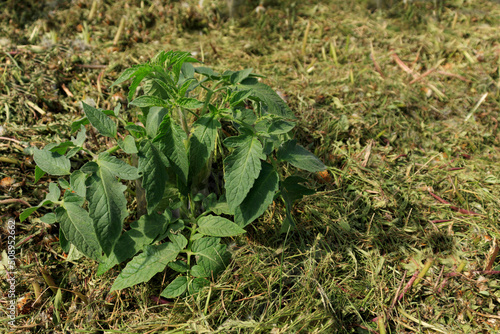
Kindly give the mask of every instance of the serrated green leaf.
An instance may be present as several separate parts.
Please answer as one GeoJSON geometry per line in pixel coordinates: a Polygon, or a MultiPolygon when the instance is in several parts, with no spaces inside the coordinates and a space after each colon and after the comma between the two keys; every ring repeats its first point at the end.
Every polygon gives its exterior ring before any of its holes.
{"type": "MultiPolygon", "coordinates": [[[[61,227],[59,230],[59,243],[63,252],[68,253],[71,247],[71,243],[67,240],[61,227]]],[[[57,216],[56,214],[56,218],[57,220],[57,216]]]]}
{"type": "Polygon", "coordinates": [[[71,125],[71,131],[72,133],[81,129],[81,127],[86,125],[90,123],[87,117],[84,117],[76,121],[74,121],[71,125]]]}
{"type": "Polygon", "coordinates": [[[115,117],[118,117],[121,107],[121,103],[119,101],[118,103],[113,110],[113,113],[115,117]]]}
{"type": "Polygon", "coordinates": [[[55,213],[51,212],[52,213],[48,213],[41,217],[40,220],[45,223],[50,225],[56,223],[57,221],[55,213]]]}
{"type": "Polygon", "coordinates": [[[210,281],[204,278],[202,278],[196,277],[198,278],[194,278],[188,285],[188,293],[191,295],[195,294],[202,290],[204,287],[209,286],[210,286],[210,281]]]}
{"type": "Polygon", "coordinates": [[[150,96],[154,96],[162,99],[166,101],[176,96],[177,96],[177,91],[175,86],[168,83],[160,79],[155,78],[145,80],[143,84],[144,94],[150,96]]]}
{"type": "Polygon", "coordinates": [[[96,162],[92,161],[90,161],[86,163],[79,169],[84,173],[89,174],[96,172],[98,170],[99,166],[96,162]]]}
{"type": "Polygon", "coordinates": [[[72,203],[81,207],[82,207],[85,202],[85,198],[81,197],[75,193],[68,191],[66,191],[63,196],[63,201],[66,203],[72,203]]]}
{"type": "Polygon", "coordinates": [[[183,108],[190,109],[197,109],[203,107],[204,103],[194,98],[190,98],[182,97],[184,98],[180,98],[176,101],[176,105],[177,105],[183,108]]]}
{"type": "Polygon", "coordinates": [[[171,234],[169,237],[169,238],[173,244],[175,244],[177,248],[182,249],[183,249],[187,246],[188,242],[188,241],[183,235],[179,233],[180,234],[171,234]]]}
{"type": "Polygon", "coordinates": [[[243,135],[227,137],[223,142],[226,147],[234,148],[238,147],[243,146],[248,142],[250,138],[248,135],[244,134],[241,134],[243,135]]]}
{"type": "Polygon", "coordinates": [[[59,188],[55,183],[51,182],[50,184],[49,182],[49,192],[46,196],[44,201],[41,204],[47,201],[55,202],[58,201],[61,194],[61,192],[59,188]]]}
{"type": "MultiPolygon", "coordinates": [[[[195,72],[194,67],[191,63],[187,62],[182,65],[181,70],[179,77],[179,84],[185,85],[184,84],[184,83],[189,82],[193,82],[193,78],[196,82],[196,78],[195,80],[194,77],[195,72]]],[[[183,96],[183,94],[180,95],[183,96]]]]}
{"type": "Polygon", "coordinates": [[[136,144],[134,139],[131,135],[127,135],[122,141],[122,139],[118,139],[117,142],[120,147],[125,153],[130,154],[135,154],[138,152],[136,144]]]}
{"type": "Polygon", "coordinates": [[[197,264],[192,267],[190,272],[192,276],[197,277],[214,277],[226,267],[229,262],[230,258],[230,254],[226,250],[226,245],[219,244],[219,245],[205,249],[202,253],[198,253],[199,257],[197,261],[197,264]]]}
{"type": "Polygon", "coordinates": [[[245,79],[252,73],[253,69],[254,68],[248,68],[243,70],[242,70],[232,73],[231,77],[230,78],[230,83],[236,85],[234,84],[238,84],[245,79]]]}
{"type": "Polygon", "coordinates": [[[188,277],[186,276],[178,276],[165,288],[161,294],[162,297],[171,299],[177,297],[181,295],[187,290],[188,286],[188,277]]]}
{"type": "Polygon", "coordinates": [[[301,177],[295,176],[288,176],[281,184],[281,193],[286,203],[289,203],[291,205],[296,201],[300,199],[304,196],[311,195],[315,193],[315,191],[306,187],[301,184],[307,182],[307,180],[301,177]]]}
{"type": "Polygon", "coordinates": [[[140,176],[136,167],[134,167],[119,159],[113,156],[106,152],[103,152],[98,155],[97,163],[102,167],[107,169],[113,175],[125,180],[134,180],[139,178],[140,176]]]}
{"type": "Polygon", "coordinates": [[[187,150],[184,142],[187,138],[186,134],[179,125],[174,122],[170,116],[166,115],[160,125],[158,133],[153,142],[158,144],[160,149],[168,159],[173,169],[183,184],[187,184],[187,177],[189,169],[187,150]]]}
{"type": "Polygon", "coordinates": [[[102,111],[90,106],[86,103],[82,102],[83,109],[87,117],[90,122],[97,130],[101,134],[105,136],[113,138],[116,137],[117,127],[115,123],[105,114],[102,111]]]}
{"type": "Polygon", "coordinates": [[[45,172],[57,176],[70,174],[71,165],[70,160],[66,157],[58,153],[43,149],[44,150],[34,149],[34,160],[38,167],[45,172]]]}
{"type": "Polygon", "coordinates": [[[295,126],[294,122],[278,119],[273,121],[268,129],[268,133],[276,135],[283,134],[290,132],[295,126]]]}
{"type": "Polygon", "coordinates": [[[49,186],[49,192],[46,196],[44,200],[40,202],[38,206],[32,207],[25,210],[19,215],[20,222],[22,222],[34,212],[39,208],[52,202],[55,202],[59,200],[60,194],[60,190],[58,186],[54,183],[50,183],[49,186]]]}
{"type": "Polygon", "coordinates": [[[155,145],[148,140],[143,140],[140,145],[138,156],[139,158],[138,165],[138,169],[142,176],[142,186],[145,190],[146,194],[147,208],[148,213],[151,214],[163,197],[164,192],[168,176],[165,163],[166,159],[161,157],[162,154],[155,145]]]}
{"type": "Polygon", "coordinates": [[[211,248],[215,247],[219,244],[221,239],[216,237],[203,237],[193,242],[193,244],[191,250],[195,253],[200,253],[209,248],[211,248]]]}
{"type": "Polygon", "coordinates": [[[221,237],[235,236],[246,232],[241,227],[227,219],[219,216],[211,216],[204,216],[198,220],[198,227],[197,231],[208,236],[221,237]]]}
{"type": "Polygon", "coordinates": [[[35,168],[35,178],[34,183],[36,183],[47,173],[45,172],[37,165],[35,168]]]}
{"type": "Polygon", "coordinates": [[[128,123],[124,128],[131,133],[134,137],[139,138],[145,135],[146,135],[146,131],[144,127],[132,123],[128,123]]]}
{"type": "Polygon", "coordinates": [[[106,255],[110,254],[116,242],[120,236],[124,219],[128,216],[127,203],[124,193],[126,186],[119,182],[113,174],[107,168],[101,167],[98,170],[86,179],[88,204],[90,216],[94,223],[94,228],[98,236],[99,243],[106,255]]]}
{"type": "Polygon", "coordinates": [[[303,147],[297,144],[296,140],[289,140],[281,145],[277,153],[277,157],[279,160],[288,162],[294,166],[298,168],[306,170],[310,172],[317,172],[322,171],[326,169],[326,167],[315,155],[308,151],[303,147]]]}
{"type": "MultiPolygon", "coordinates": [[[[188,78],[184,81],[179,89],[179,93],[178,93],[180,97],[186,97],[184,96],[198,86],[198,83],[196,79],[192,77],[191,77],[189,78],[188,78]]],[[[193,71],[193,76],[194,74],[194,69],[193,71]]]]}
{"type": "Polygon", "coordinates": [[[164,108],[168,107],[168,105],[163,99],[153,96],[140,96],[128,104],[143,108],[154,107],[164,107],[164,108]]]}
{"type": "Polygon", "coordinates": [[[149,73],[147,72],[151,71],[151,66],[148,64],[141,64],[139,65],[135,65],[130,68],[129,68],[122,72],[122,73],[119,77],[110,87],[110,88],[120,84],[126,81],[135,76],[140,72],[144,72],[149,73]]]}
{"type": "Polygon", "coordinates": [[[85,182],[87,175],[80,170],[76,170],[71,174],[70,179],[70,190],[73,191],[78,195],[84,198],[85,198],[86,194],[86,186],[85,182]]]}
{"type": "Polygon", "coordinates": [[[130,101],[132,100],[137,89],[140,84],[147,75],[152,71],[153,71],[153,68],[149,67],[150,68],[145,68],[137,72],[130,86],[129,87],[128,100],[130,101]]]}
{"type": "Polygon", "coordinates": [[[162,215],[155,213],[151,213],[153,214],[141,216],[139,220],[132,223],[129,230],[122,234],[116,243],[112,252],[99,266],[97,273],[98,277],[114,266],[127,260],[132,257],[140,251],[147,245],[151,244],[163,230],[167,228],[170,222],[170,217],[164,214],[162,215]]]}
{"type": "Polygon", "coordinates": [[[27,218],[40,207],[36,206],[35,207],[31,207],[23,211],[19,216],[19,221],[22,222],[27,218]]]}
{"type": "Polygon", "coordinates": [[[71,140],[74,145],[79,147],[83,146],[84,143],[86,138],[86,131],[84,126],[82,125],[81,124],[80,130],[77,134],[76,137],[71,137],[71,140]]]}
{"type": "Polygon", "coordinates": [[[90,258],[99,261],[102,256],[102,250],[93,226],[93,222],[88,212],[77,204],[72,202],[64,202],[63,206],[56,208],[57,221],[60,223],[60,227],[64,234],[65,238],[81,252],[90,258]]]}
{"type": "Polygon", "coordinates": [[[81,148],[83,147],[74,147],[72,148],[66,153],[66,157],[70,159],[74,156],[83,149],[81,148]]]}
{"type": "Polygon", "coordinates": [[[251,89],[252,91],[251,97],[255,99],[264,103],[267,107],[267,112],[282,117],[291,119],[295,119],[294,114],[280,96],[272,89],[268,85],[258,82],[258,80],[254,78],[248,78],[244,80],[238,85],[238,89],[246,90],[251,89]]]}
{"type": "Polygon", "coordinates": [[[178,260],[177,261],[168,263],[168,266],[175,271],[179,272],[180,273],[185,273],[189,271],[190,267],[184,261],[178,260]]]}
{"type": "Polygon", "coordinates": [[[195,72],[214,80],[216,80],[220,79],[220,74],[214,71],[210,68],[201,66],[199,67],[195,67],[195,72]]]}
{"type": "Polygon", "coordinates": [[[70,141],[63,141],[65,142],[56,143],[52,143],[45,146],[44,150],[50,150],[51,152],[55,152],[61,154],[61,155],[65,155],[68,149],[69,148],[74,146],[74,144],[70,141]]]}
{"type": "Polygon", "coordinates": [[[217,129],[221,127],[221,123],[210,113],[199,118],[193,125],[194,131],[189,140],[189,177],[191,180],[197,175],[204,171],[211,155],[215,148],[217,129]]]}
{"type": "Polygon", "coordinates": [[[164,118],[169,112],[170,111],[166,108],[157,107],[154,107],[150,108],[147,116],[146,125],[146,131],[148,135],[150,138],[154,138],[158,134],[158,130],[164,118]]]}
{"type": "Polygon", "coordinates": [[[264,160],[265,157],[261,143],[256,137],[247,137],[229,156],[224,159],[225,173],[225,180],[226,198],[230,209],[234,211],[237,206],[241,204],[253,185],[260,172],[261,166],[260,160],[264,160]]]}
{"type": "Polygon", "coordinates": [[[157,273],[165,269],[169,262],[175,261],[180,251],[175,245],[170,242],[155,246],[146,246],[143,252],[132,259],[122,271],[113,284],[111,288],[111,291],[124,289],[137,284],[148,281],[157,273]]]}
{"type": "Polygon", "coordinates": [[[265,162],[262,162],[262,168],[258,177],[249,193],[243,202],[235,210],[235,221],[239,226],[243,227],[249,224],[262,215],[272,202],[275,194],[279,187],[279,177],[273,166],[265,162]]]}
{"type": "Polygon", "coordinates": [[[283,221],[281,226],[280,233],[286,233],[294,229],[296,224],[294,218],[292,214],[292,206],[294,202],[300,199],[306,195],[311,195],[315,193],[315,191],[304,186],[300,184],[308,181],[303,178],[296,176],[290,176],[283,181],[280,186],[281,190],[281,195],[285,203],[286,215],[283,221]]]}
{"type": "Polygon", "coordinates": [[[245,100],[251,95],[252,91],[251,89],[247,89],[245,90],[239,90],[233,93],[230,98],[229,103],[231,107],[235,107],[245,100]]]}

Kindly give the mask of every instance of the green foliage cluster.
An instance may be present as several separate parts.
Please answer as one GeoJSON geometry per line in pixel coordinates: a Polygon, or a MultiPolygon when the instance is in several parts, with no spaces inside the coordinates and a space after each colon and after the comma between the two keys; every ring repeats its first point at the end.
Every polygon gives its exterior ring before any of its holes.
{"type": "MultiPolygon", "coordinates": [[[[49,145],[34,152],[37,181],[46,173],[61,177],[57,183],[50,183],[48,196],[40,205],[22,212],[22,220],[41,206],[52,205],[55,209],[41,219],[46,222],[60,224],[60,242],[64,252],[78,252],[99,262],[98,276],[121,262],[129,261],[114,282],[112,290],[123,289],[148,280],[168,266],[180,274],[162,291],[162,296],[172,298],[188,293],[195,293],[227,265],[230,255],[220,238],[241,235],[246,226],[262,215],[275,198],[281,197],[287,209],[287,217],[281,231],[288,231],[294,224],[290,211],[293,202],[312,191],[302,185],[304,179],[293,175],[285,178],[280,174],[279,163],[287,163],[311,173],[326,169],[321,161],[291,138],[289,134],[294,127],[294,115],[283,100],[250,69],[217,73],[210,68],[193,66],[197,61],[188,52],[160,52],[150,62],[124,70],[113,86],[131,80],[128,97],[132,106],[140,107],[140,125],[128,121],[118,105],[114,110],[102,110],[83,103],[85,117],[73,123],[73,130],[79,132],[69,141],[49,145]],[[125,180],[140,180],[136,192],[142,188],[145,194],[145,213],[124,231],[124,222],[128,215],[125,180]],[[85,145],[87,124],[93,126],[99,134],[117,143],[112,149],[94,153],[85,145]],[[70,160],[78,155],[85,161],[72,171],[77,164],[70,160]],[[223,182],[217,187],[218,175],[223,175],[223,182]],[[131,165],[132,158],[136,158],[137,166],[131,165]],[[222,128],[225,123],[232,134],[222,128]],[[135,94],[141,84],[141,94],[135,94]]],[[[129,182],[130,192],[135,183],[129,182]]]]}

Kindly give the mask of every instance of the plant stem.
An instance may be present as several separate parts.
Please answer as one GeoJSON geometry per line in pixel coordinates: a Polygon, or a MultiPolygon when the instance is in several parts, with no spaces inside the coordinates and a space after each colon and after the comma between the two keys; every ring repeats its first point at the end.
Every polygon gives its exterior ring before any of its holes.
{"type": "Polygon", "coordinates": [[[111,148],[106,151],[107,153],[111,154],[115,152],[121,148],[117,145],[115,145],[115,146],[111,148]]]}

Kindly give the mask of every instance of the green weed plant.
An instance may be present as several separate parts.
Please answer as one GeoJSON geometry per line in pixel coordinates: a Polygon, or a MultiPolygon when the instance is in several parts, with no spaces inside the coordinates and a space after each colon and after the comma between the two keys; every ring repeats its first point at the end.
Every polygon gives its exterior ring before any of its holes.
{"type": "Polygon", "coordinates": [[[248,69],[218,73],[207,67],[192,65],[198,62],[188,52],[160,52],[151,61],[125,70],[112,86],[131,80],[128,96],[131,105],[140,108],[140,124],[127,121],[128,113],[120,113],[120,104],[113,110],[103,110],[81,103],[86,116],[71,125],[77,136],[66,142],[50,144],[34,151],[36,182],[46,173],[61,177],[57,183],[50,183],[48,195],[39,205],[22,212],[22,221],[41,206],[51,206],[55,209],[41,218],[44,222],[60,224],[60,244],[65,253],[78,252],[100,263],[96,274],[102,275],[117,264],[128,261],[110,289],[119,290],[147,281],[167,267],[179,274],[163,291],[162,296],[168,298],[195,293],[210,283],[210,279],[227,266],[231,256],[221,238],[245,234],[244,228],[261,216],[277,196],[284,200],[287,216],[280,229],[287,231],[295,225],[290,212],[294,202],[312,191],[303,185],[304,179],[294,175],[286,177],[281,175],[280,164],[285,163],[310,172],[322,171],[326,168],[319,159],[291,138],[290,132],[295,126],[293,113],[276,92],[259,80],[260,76],[248,69]],[[142,189],[145,193],[144,214],[125,229],[123,224],[128,216],[126,193],[137,193],[142,189]],[[85,145],[87,124],[116,145],[109,149],[93,152],[85,145]],[[139,184],[125,181],[140,180],[139,184]],[[135,159],[138,164],[129,163],[135,159]]]}

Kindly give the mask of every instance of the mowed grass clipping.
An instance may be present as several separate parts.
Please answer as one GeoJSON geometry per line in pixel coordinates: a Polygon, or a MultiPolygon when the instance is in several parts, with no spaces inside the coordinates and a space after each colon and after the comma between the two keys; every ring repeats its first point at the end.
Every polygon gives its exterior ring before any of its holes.
{"type": "MultiPolygon", "coordinates": [[[[113,294],[107,294],[121,267],[97,279],[97,263],[83,259],[68,262],[58,243],[59,227],[41,222],[42,210],[16,226],[18,326],[14,333],[371,333],[492,333],[500,331],[498,240],[500,216],[500,136],[498,126],[500,111],[500,4],[494,1],[448,1],[440,8],[430,1],[416,1],[374,11],[365,1],[264,1],[263,10],[255,11],[259,1],[244,3],[239,17],[228,19],[226,1],[205,1],[201,8],[197,1],[7,1],[0,4],[0,218],[4,235],[8,219],[43,200],[49,183],[58,180],[45,177],[35,185],[31,150],[71,136],[69,124],[83,115],[78,102],[93,99],[99,107],[111,109],[119,102],[126,104],[127,91],[110,86],[124,68],[146,61],[160,50],[188,51],[212,68],[237,70],[250,67],[267,77],[262,80],[280,92],[298,118],[297,139],[329,166],[327,174],[305,174],[291,168],[282,171],[283,175],[300,174],[318,191],[298,202],[293,212],[298,227],[287,234],[278,234],[286,209],[278,198],[260,220],[248,227],[246,236],[227,240],[234,258],[226,271],[195,297],[166,300],[158,296],[174,276],[167,270],[148,283],[113,294]]],[[[6,320],[7,295],[2,292],[1,328],[11,329],[6,320]]],[[[2,291],[8,291],[5,273],[0,269],[2,291]]],[[[133,222],[136,206],[131,195],[129,209],[133,222]]],[[[7,239],[1,238],[0,250],[6,249],[7,239]]]]}

